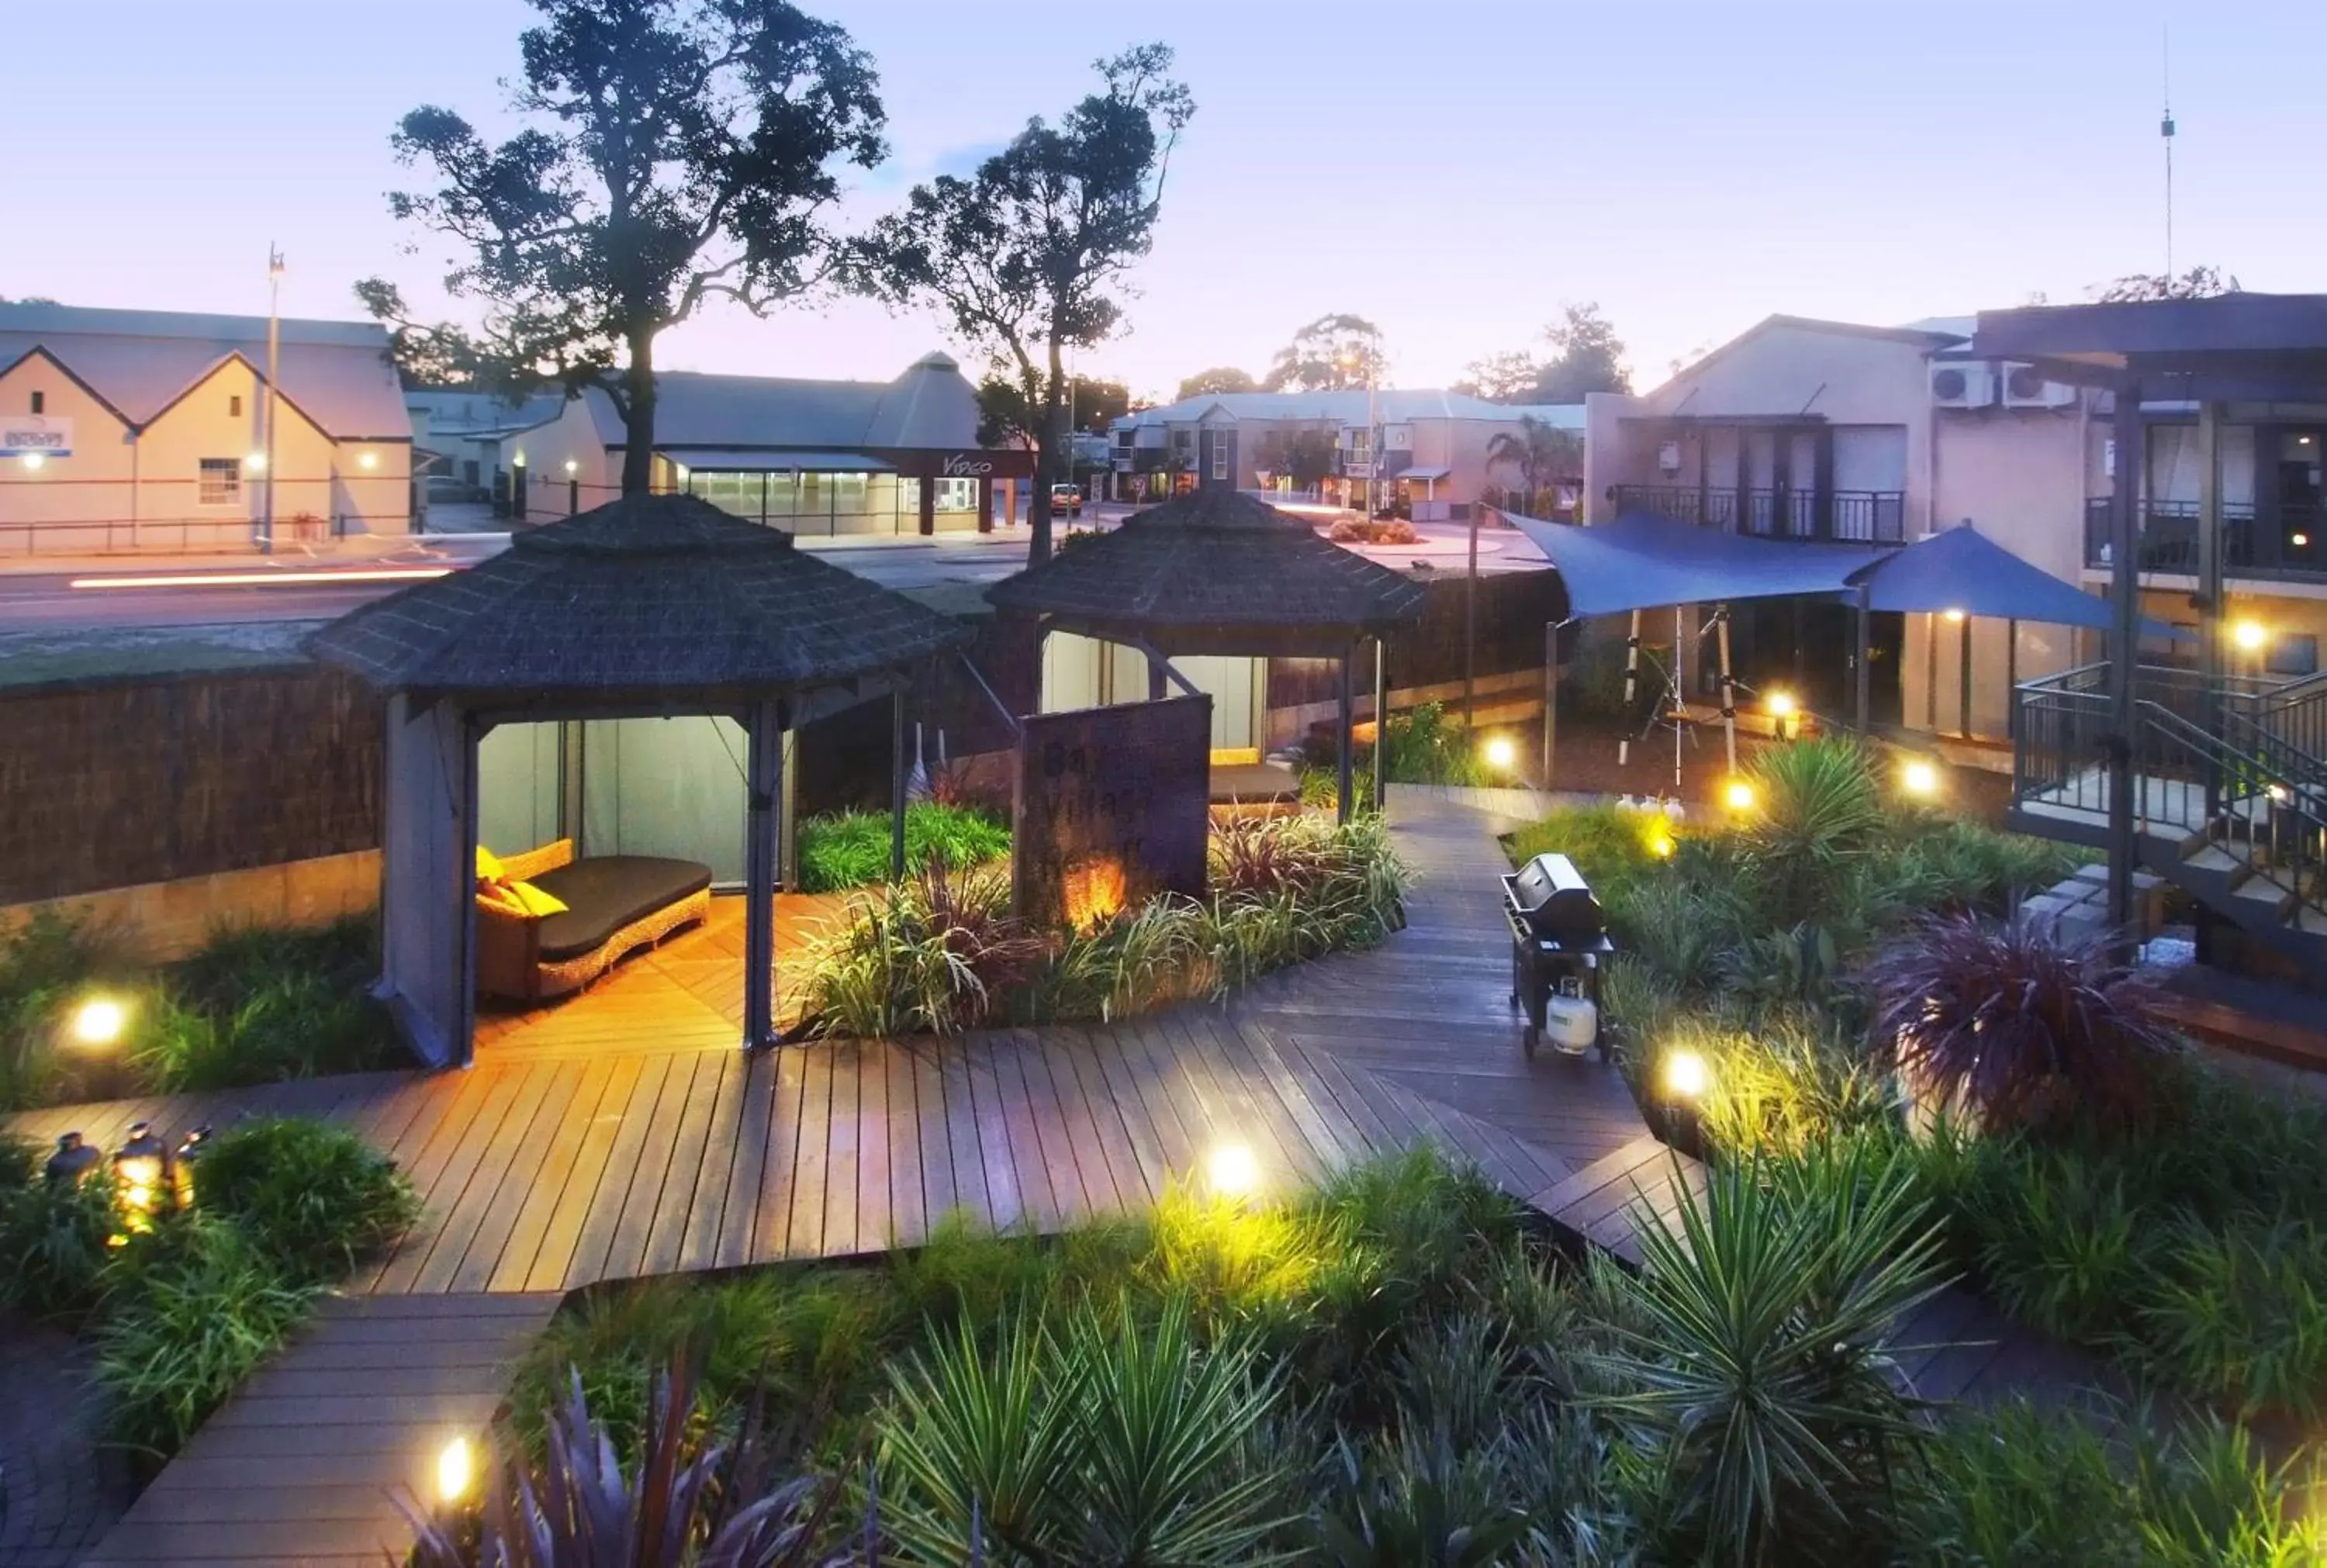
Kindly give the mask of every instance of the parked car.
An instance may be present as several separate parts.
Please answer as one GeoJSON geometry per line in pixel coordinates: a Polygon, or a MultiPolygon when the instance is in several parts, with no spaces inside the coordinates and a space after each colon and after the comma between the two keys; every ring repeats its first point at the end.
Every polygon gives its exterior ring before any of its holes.
{"type": "Polygon", "coordinates": [[[1061,483],[1051,486],[1051,505],[1053,515],[1062,513],[1079,518],[1083,506],[1083,499],[1079,487],[1072,483],[1061,483]]]}

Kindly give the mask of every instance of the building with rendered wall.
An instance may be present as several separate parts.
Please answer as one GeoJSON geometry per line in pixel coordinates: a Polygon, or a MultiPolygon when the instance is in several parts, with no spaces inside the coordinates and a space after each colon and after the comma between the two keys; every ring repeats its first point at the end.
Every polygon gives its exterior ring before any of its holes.
{"type": "Polygon", "coordinates": [[[17,554],[247,549],[261,541],[271,505],[274,540],[285,544],[354,535],[402,535],[412,529],[411,431],[385,331],[378,323],[288,320],[279,322],[272,460],[268,460],[266,319],[0,303],[0,548],[17,554]]]}

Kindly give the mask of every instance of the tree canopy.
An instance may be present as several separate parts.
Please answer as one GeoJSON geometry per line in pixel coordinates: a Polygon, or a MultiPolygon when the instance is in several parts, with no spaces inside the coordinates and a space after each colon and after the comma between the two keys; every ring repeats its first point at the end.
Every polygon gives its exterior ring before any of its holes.
{"type": "Polygon", "coordinates": [[[1200,371],[1180,381],[1173,401],[1183,401],[1201,396],[1254,392],[1261,389],[1259,382],[1248,372],[1234,367],[1216,367],[1200,371]]]}
{"type": "Polygon", "coordinates": [[[1583,469],[1584,442],[1575,433],[1556,426],[1531,415],[1520,415],[1516,431],[1497,432],[1489,443],[1486,454],[1489,465],[1508,462],[1518,470],[1523,488],[1530,497],[1547,484],[1559,479],[1577,477],[1583,469]]]}
{"type": "Polygon", "coordinates": [[[1366,387],[1370,380],[1378,385],[1386,366],[1379,329],[1367,318],[1346,313],[1322,315],[1297,330],[1289,342],[1276,352],[1262,386],[1267,391],[1335,390],[1366,387]]]}
{"type": "Polygon", "coordinates": [[[1563,305],[1561,318],[1546,327],[1540,335],[1550,352],[1546,357],[1524,350],[1500,353],[1471,364],[1468,376],[1453,388],[1493,401],[1509,404],[1562,404],[1580,402],[1590,392],[1630,392],[1630,376],[1622,362],[1624,346],[1595,302],[1563,305]]]}
{"type": "Polygon", "coordinates": [[[2117,278],[2097,292],[2098,303],[2133,303],[2209,298],[2242,291],[2238,279],[2213,266],[2201,265],[2182,274],[2128,275],[2117,278]]]}
{"type": "Polygon", "coordinates": [[[1151,249],[1172,152],[1195,108],[1188,88],[1170,76],[1173,51],[1153,42],[1095,62],[1102,85],[1051,124],[1039,117],[967,179],[945,174],[911,191],[905,210],[883,219],[850,252],[850,273],[859,287],[893,303],[931,304],[948,315],[959,332],[986,350],[1001,374],[1014,378],[1034,427],[1040,474],[1030,509],[1030,560],[1047,560],[1051,546],[1050,486],[1062,478],[1068,451],[1063,350],[1100,341],[1115,331],[1123,313],[1118,295],[1126,271],[1151,249]]]}
{"type": "Polygon", "coordinates": [[[391,283],[377,277],[356,282],[352,290],[364,310],[389,329],[391,359],[405,388],[492,389],[484,352],[469,334],[450,323],[423,324],[414,320],[398,288],[391,283]]]}
{"type": "MultiPolygon", "coordinates": [[[[1013,441],[1033,441],[1039,428],[1040,410],[1028,403],[1022,383],[1016,378],[996,372],[983,378],[977,389],[979,415],[977,440],[981,445],[997,445],[1013,441]]],[[[1068,402],[1073,431],[1097,434],[1106,434],[1113,420],[1130,412],[1131,397],[1126,382],[1071,376],[1068,402]]]]}
{"type": "Polygon", "coordinates": [[[875,165],[886,154],[874,62],[840,27],[808,16],[783,0],[529,0],[541,20],[519,36],[523,71],[510,96],[524,126],[496,145],[452,108],[425,106],[406,115],[390,143],[403,163],[429,165],[443,182],[431,191],[391,194],[393,212],[458,239],[467,247],[444,277],[449,293],[486,302],[485,352],[509,369],[501,379],[602,389],[626,424],[624,491],[648,489],[653,447],[655,338],[717,297],[758,313],[819,281],[834,243],[824,215],[840,193],[839,167],[875,165]]]}

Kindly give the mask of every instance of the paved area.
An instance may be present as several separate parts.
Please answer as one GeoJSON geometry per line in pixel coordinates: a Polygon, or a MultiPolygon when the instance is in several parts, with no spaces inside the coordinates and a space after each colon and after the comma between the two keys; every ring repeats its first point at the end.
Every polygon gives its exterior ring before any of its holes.
{"type": "Polygon", "coordinates": [[[79,1562],[124,1513],[136,1494],[136,1479],[128,1457],[98,1443],[104,1408],[89,1378],[89,1350],[66,1330],[0,1312],[0,1564],[7,1568],[66,1568],[79,1562]]]}

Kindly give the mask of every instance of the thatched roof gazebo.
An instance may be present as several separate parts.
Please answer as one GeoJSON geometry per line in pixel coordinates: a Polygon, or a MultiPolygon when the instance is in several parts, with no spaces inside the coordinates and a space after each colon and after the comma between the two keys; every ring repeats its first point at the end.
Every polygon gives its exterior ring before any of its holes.
{"type": "MultiPolygon", "coordinates": [[[[1147,656],[1151,697],[1162,697],[1173,655],[1332,657],[1340,662],[1341,812],[1350,816],[1353,660],[1361,639],[1377,640],[1419,618],[1426,597],[1421,583],[1322,537],[1310,524],[1255,497],[1223,488],[1205,487],[1135,514],[1114,531],[1080,540],[1046,562],[988,588],[986,597],[1000,610],[1039,616],[1043,627],[1134,647],[1147,656]]],[[[1386,705],[1384,666],[1377,659],[1376,700],[1378,722],[1386,705]]],[[[1384,747],[1378,745],[1376,784],[1379,787],[1384,747]]]]}
{"type": "Polygon", "coordinates": [[[479,740],[497,723],[709,714],[734,718],[747,733],[745,1044],[773,1040],[773,917],[781,733],[808,720],[903,687],[913,664],[957,646],[967,634],[957,621],[794,547],[790,535],[734,518],[696,497],[629,496],[593,511],[516,536],[508,551],[469,570],[416,585],[354,611],[306,640],[313,658],[360,676],[388,695],[382,900],[384,992],[407,1039],[424,1058],[443,1064],[467,1058],[474,1020],[474,899],[479,740]]]}

